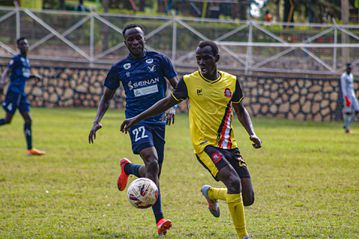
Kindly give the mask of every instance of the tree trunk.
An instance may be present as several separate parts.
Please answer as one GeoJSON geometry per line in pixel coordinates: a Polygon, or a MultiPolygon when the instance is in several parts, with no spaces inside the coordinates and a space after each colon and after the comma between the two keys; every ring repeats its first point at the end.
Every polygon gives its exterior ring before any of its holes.
{"type": "MultiPolygon", "coordinates": [[[[348,0],[341,0],[341,17],[342,23],[343,25],[347,25],[349,22],[349,4],[348,0]]],[[[342,48],[342,62],[343,64],[348,63],[350,59],[349,56],[349,49],[347,48],[342,48]]],[[[343,44],[350,42],[347,34],[342,32],[341,35],[341,40],[343,44]]]]}
{"type": "MultiPolygon", "coordinates": [[[[103,29],[102,27],[102,33],[103,37],[102,42],[102,51],[104,51],[109,48],[109,27],[107,25],[104,25],[103,29]]],[[[104,13],[108,13],[109,11],[109,0],[102,0],[102,4],[104,11],[104,13]]]]}
{"type": "Polygon", "coordinates": [[[59,2],[60,8],[61,10],[65,10],[65,0],[60,0],[59,2]]]}
{"type": "Polygon", "coordinates": [[[281,0],[276,0],[276,8],[275,12],[276,20],[277,22],[281,22],[280,12],[281,0]]]}
{"type": "Polygon", "coordinates": [[[109,9],[109,0],[102,0],[102,5],[105,13],[108,13],[109,9]]]}
{"type": "Polygon", "coordinates": [[[246,1],[239,1],[240,6],[239,7],[239,16],[240,20],[247,20],[247,16],[248,2],[246,1]]]}

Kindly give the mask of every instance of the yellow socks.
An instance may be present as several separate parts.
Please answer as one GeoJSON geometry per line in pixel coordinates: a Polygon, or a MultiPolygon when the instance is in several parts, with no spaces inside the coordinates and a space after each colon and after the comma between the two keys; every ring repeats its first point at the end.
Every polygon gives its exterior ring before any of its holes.
{"type": "Polygon", "coordinates": [[[226,201],[227,199],[227,188],[218,188],[210,187],[210,189],[208,191],[208,195],[210,199],[215,200],[221,200],[226,201]]]}
{"type": "Polygon", "coordinates": [[[227,194],[227,188],[217,188],[211,187],[208,191],[208,195],[210,199],[215,200],[222,200],[227,202],[228,206],[232,219],[235,229],[239,238],[243,238],[244,236],[248,236],[246,229],[245,216],[244,211],[244,207],[241,194],[227,194]]]}
{"type": "Polygon", "coordinates": [[[236,231],[239,238],[243,238],[243,237],[248,235],[246,228],[245,219],[244,208],[241,194],[226,194],[226,199],[228,206],[233,222],[236,231]]]}

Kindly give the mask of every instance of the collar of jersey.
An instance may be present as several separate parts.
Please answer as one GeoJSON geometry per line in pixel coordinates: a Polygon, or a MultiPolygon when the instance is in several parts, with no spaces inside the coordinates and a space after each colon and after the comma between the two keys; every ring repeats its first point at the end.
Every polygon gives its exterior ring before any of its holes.
{"type": "Polygon", "coordinates": [[[216,80],[210,80],[206,78],[201,74],[200,70],[198,70],[199,74],[203,80],[205,80],[207,82],[212,84],[217,82],[221,79],[222,75],[223,74],[219,71],[218,70],[219,76],[216,80]]]}
{"type": "Polygon", "coordinates": [[[144,59],[145,58],[147,54],[147,50],[144,50],[144,54],[143,57],[139,58],[135,58],[132,54],[133,53],[129,53],[129,58],[132,59],[137,60],[144,59]]]}

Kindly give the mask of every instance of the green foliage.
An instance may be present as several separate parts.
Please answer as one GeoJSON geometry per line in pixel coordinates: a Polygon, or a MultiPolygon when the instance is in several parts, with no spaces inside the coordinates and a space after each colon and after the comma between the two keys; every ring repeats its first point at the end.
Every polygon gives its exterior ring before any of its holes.
{"type": "MultiPolygon", "coordinates": [[[[133,208],[127,201],[126,192],[118,192],[115,184],[119,171],[119,159],[126,156],[136,163],[141,163],[140,157],[132,155],[129,137],[119,132],[119,126],[125,113],[110,110],[102,121],[104,128],[99,131],[94,145],[89,145],[87,138],[96,110],[78,109],[52,109],[32,108],[34,142],[35,146],[48,152],[44,157],[25,157],[25,142],[22,130],[23,121],[17,113],[12,124],[0,127],[0,238],[156,238],[154,219],[151,210],[141,210],[133,208]]],[[[323,123],[300,122],[272,119],[255,119],[254,123],[258,135],[262,137],[264,143],[262,149],[258,150],[253,149],[244,130],[235,122],[235,131],[242,153],[250,168],[256,195],[256,201],[254,205],[246,209],[248,229],[254,238],[266,239],[271,238],[356,238],[359,233],[358,195],[359,191],[359,147],[359,127],[354,124],[353,135],[345,135],[339,122],[323,123]]],[[[197,161],[193,153],[189,135],[187,114],[177,115],[175,126],[167,128],[165,160],[161,181],[164,214],[175,223],[167,238],[237,238],[225,203],[220,203],[222,215],[219,219],[212,217],[199,190],[202,184],[220,186],[197,161]]]]}

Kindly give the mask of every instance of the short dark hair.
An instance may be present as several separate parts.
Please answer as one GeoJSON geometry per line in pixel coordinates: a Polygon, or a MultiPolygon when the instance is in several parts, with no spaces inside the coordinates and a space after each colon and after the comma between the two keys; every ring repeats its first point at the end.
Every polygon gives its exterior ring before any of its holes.
{"type": "Polygon", "coordinates": [[[129,24],[127,25],[123,28],[122,35],[125,36],[125,32],[130,29],[138,27],[139,28],[144,32],[144,29],[141,25],[137,24],[129,24]]]}
{"type": "Polygon", "coordinates": [[[212,41],[200,41],[198,45],[199,48],[203,48],[207,46],[210,46],[212,50],[212,52],[214,56],[218,55],[219,51],[218,47],[216,43],[212,41]]]}
{"type": "Polygon", "coordinates": [[[19,45],[20,41],[25,40],[26,40],[26,37],[21,37],[16,40],[17,45],[19,45]]]}
{"type": "Polygon", "coordinates": [[[347,63],[346,66],[347,68],[351,68],[351,63],[347,63]]]}

